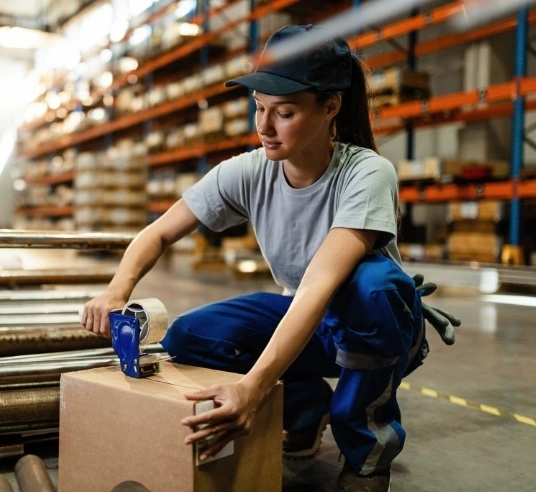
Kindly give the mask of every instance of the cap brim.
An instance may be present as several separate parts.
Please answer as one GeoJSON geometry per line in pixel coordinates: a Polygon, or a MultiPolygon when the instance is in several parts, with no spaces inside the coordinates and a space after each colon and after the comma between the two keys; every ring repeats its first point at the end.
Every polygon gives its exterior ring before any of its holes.
{"type": "Polygon", "coordinates": [[[312,87],[268,72],[255,72],[250,74],[225,82],[225,87],[230,87],[240,85],[247,87],[252,90],[265,94],[272,95],[282,95],[295,93],[312,87]]]}

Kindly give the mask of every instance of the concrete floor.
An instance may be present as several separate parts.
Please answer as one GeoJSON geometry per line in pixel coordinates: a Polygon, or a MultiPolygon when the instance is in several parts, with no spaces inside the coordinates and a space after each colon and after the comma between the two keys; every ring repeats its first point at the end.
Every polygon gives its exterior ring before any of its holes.
{"type": "MultiPolygon", "coordinates": [[[[425,364],[407,379],[399,391],[399,396],[407,438],[405,449],[393,465],[391,490],[395,492],[472,491],[536,491],[536,427],[529,422],[536,417],[536,308],[496,303],[476,293],[463,292],[457,295],[449,291],[448,295],[435,295],[427,299],[430,303],[458,315],[464,323],[457,331],[457,340],[454,346],[446,347],[432,329],[428,331],[431,353],[425,364]],[[514,420],[513,414],[529,418],[526,423],[514,420]]],[[[235,295],[260,290],[279,291],[270,279],[236,279],[229,273],[192,273],[189,259],[176,255],[162,260],[136,288],[133,297],[159,297],[165,304],[171,317],[195,306],[235,295]]],[[[333,491],[342,462],[338,463],[339,453],[328,426],[321,450],[315,460],[285,464],[284,492],[333,491]]],[[[90,256],[75,257],[75,263],[94,262],[90,256]]],[[[40,254],[36,254],[33,264],[39,266],[40,254]]],[[[427,278],[440,283],[442,278],[427,278]]],[[[7,478],[13,481],[12,475],[6,474],[7,478]]],[[[50,256],[45,263],[51,265],[50,256]]]]}

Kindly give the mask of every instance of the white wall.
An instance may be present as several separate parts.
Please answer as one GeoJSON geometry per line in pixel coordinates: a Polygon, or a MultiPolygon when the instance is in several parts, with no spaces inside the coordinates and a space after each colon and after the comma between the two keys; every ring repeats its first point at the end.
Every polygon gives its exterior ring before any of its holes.
{"type": "Polygon", "coordinates": [[[22,111],[24,107],[24,95],[20,89],[23,85],[29,69],[28,61],[0,56],[0,90],[1,98],[0,105],[2,109],[0,113],[0,195],[2,199],[2,205],[0,209],[0,228],[10,227],[12,216],[12,196],[13,198],[11,171],[15,158],[12,138],[21,119],[22,111]]]}

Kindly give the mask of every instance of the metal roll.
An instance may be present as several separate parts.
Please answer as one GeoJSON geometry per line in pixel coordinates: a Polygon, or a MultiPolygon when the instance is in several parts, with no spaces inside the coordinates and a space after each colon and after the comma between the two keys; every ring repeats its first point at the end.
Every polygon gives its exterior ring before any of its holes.
{"type": "Polygon", "coordinates": [[[104,283],[108,283],[112,279],[116,269],[114,268],[99,268],[90,270],[86,269],[68,269],[63,270],[57,269],[10,270],[5,270],[0,272],[0,285],[17,285],[56,284],[104,283]]]}
{"type": "Polygon", "coordinates": [[[0,400],[0,432],[6,432],[7,428],[11,430],[16,427],[24,427],[24,425],[29,423],[36,424],[46,424],[51,426],[56,425],[59,418],[59,390],[56,386],[55,388],[40,388],[29,390],[3,390],[0,400]]]}
{"type": "Polygon", "coordinates": [[[12,291],[10,290],[0,291],[0,306],[9,305],[13,304],[20,305],[27,302],[74,302],[81,304],[86,301],[94,298],[103,293],[101,290],[85,290],[81,291],[65,290],[52,290],[35,289],[31,290],[20,290],[12,291]]]}
{"type": "Polygon", "coordinates": [[[20,492],[55,492],[56,489],[46,468],[44,461],[40,458],[34,455],[26,455],[18,461],[15,467],[15,473],[19,487],[20,492]]]}
{"type": "Polygon", "coordinates": [[[23,248],[27,247],[36,248],[58,248],[71,249],[94,250],[108,250],[123,249],[127,247],[134,238],[136,234],[128,233],[94,233],[60,232],[25,231],[4,229],[0,231],[0,247],[5,248],[23,248]]]}
{"type": "Polygon", "coordinates": [[[12,486],[11,485],[7,479],[1,475],[0,476],[0,492],[13,492],[12,486]]]}
{"type": "Polygon", "coordinates": [[[36,354],[48,352],[69,351],[81,349],[86,349],[106,347],[110,347],[110,340],[96,335],[77,325],[57,326],[58,325],[44,328],[8,328],[0,329],[0,357],[30,354],[36,354]]]}
{"type": "MultiPolygon", "coordinates": [[[[50,381],[59,381],[61,374],[67,372],[90,369],[94,368],[118,365],[119,361],[117,357],[111,356],[104,356],[78,360],[69,360],[46,362],[30,362],[19,365],[4,365],[0,366],[0,385],[4,385],[8,386],[12,383],[31,382],[38,378],[48,377],[50,381]]],[[[2,421],[2,417],[0,417],[0,422],[2,421]]]]}
{"type": "MultiPolygon", "coordinates": [[[[23,443],[19,441],[17,442],[13,440],[13,442],[3,442],[0,445],[0,460],[24,455],[24,447],[23,443]]],[[[1,491],[1,486],[0,489],[1,491]]]]}

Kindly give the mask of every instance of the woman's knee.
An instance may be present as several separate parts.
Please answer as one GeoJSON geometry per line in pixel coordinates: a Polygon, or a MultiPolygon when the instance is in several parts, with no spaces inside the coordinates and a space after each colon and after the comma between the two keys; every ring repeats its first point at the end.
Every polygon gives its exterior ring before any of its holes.
{"type": "Polygon", "coordinates": [[[165,350],[171,355],[175,357],[179,356],[183,353],[188,353],[190,350],[196,343],[195,324],[195,320],[196,316],[187,313],[176,318],[170,325],[161,343],[165,350]]]}

